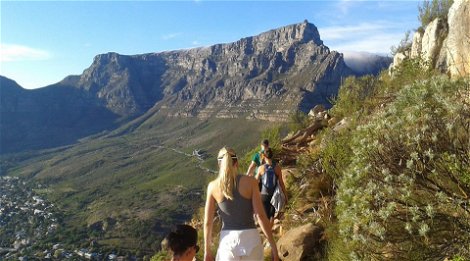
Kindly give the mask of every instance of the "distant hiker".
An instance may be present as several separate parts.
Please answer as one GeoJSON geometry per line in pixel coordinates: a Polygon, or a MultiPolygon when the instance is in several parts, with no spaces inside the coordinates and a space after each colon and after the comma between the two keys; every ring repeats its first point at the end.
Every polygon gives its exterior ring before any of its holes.
{"type": "Polygon", "coordinates": [[[256,178],[261,184],[261,199],[263,203],[266,214],[270,220],[271,226],[272,226],[274,221],[275,209],[273,205],[271,204],[271,200],[278,184],[281,188],[287,202],[287,195],[286,190],[282,176],[282,172],[280,166],[273,162],[273,151],[269,148],[263,152],[263,156],[266,163],[259,167],[258,172],[256,178]]]}
{"type": "Polygon", "coordinates": [[[218,206],[218,212],[222,221],[222,225],[216,259],[221,261],[240,260],[264,260],[263,255],[263,245],[258,231],[255,226],[253,218],[253,213],[257,214],[259,224],[271,247],[273,260],[279,260],[277,249],[261,200],[257,182],[254,178],[238,174],[238,159],[234,150],[227,148],[223,148],[218,152],[219,173],[218,177],[209,183],[207,190],[207,197],[205,205],[204,230],[205,253],[204,260],[209,261],[215,260],[211,251],[213,222],[216,206],[218,206]]]}
{"type": "Polygon", "coordinates": [[[168,244],[168,246],[172,254],[172,261],[190,261],[194,260],[196,254],[199,250],[199,246],[197,244],[197,230],[191,226],[187,225],[177,225],[166,237],[168,244]]]}
{"type": "Polygon", "coordinates": [[[269,141],[266,139],[264,139],[261,143],[260,148],[261,146],[261,150],[253,155],[252,160],[248,169],[246,173],[246,175],[251,176],[255,176],[253,175],[257,173],[257,169],[263,162],[262,155],[268,148],[269,150],[269,141]]]}

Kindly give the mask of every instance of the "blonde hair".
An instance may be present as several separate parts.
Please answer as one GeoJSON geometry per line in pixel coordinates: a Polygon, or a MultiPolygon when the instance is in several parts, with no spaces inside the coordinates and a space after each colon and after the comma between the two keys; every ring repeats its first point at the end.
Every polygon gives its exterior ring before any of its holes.
{"type": "Polygon", "coordinates": [[[234,150],[230,148],[225,147],[220,150],[218,154],[219,168],[219,175],[218,177],[219,187],[226,198],[233,200],[233,190],[236,186],[236,177],[238,173],[237,166],[236,168],[235,164],[238,160],[236,154],[234,150]]]}

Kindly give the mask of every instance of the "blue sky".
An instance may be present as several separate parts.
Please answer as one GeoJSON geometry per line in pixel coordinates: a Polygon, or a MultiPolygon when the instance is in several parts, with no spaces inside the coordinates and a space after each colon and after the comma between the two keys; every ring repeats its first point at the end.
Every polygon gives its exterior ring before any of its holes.
{"type": "Polygon", "coordinates": [[[318,27],[322,40],[331,49],[343,52],[352,51],[361,51],[379,53],[389,53],[390,46],[398,44],[407,30],[412,30],[418,27],[418,1],[356,1],[352,0],[332,1],[188,1],[10,1],[0,0],[1,22],[0,56],[1,60],[0,74],[16,81],[25,88],[37,88],[58,82],[67,75],[80,74],[91,64],[95,55],[108,52],[117,52],[123,54],[138,54],[196,47],[235,41],[243,37],[255,35],[268,30],[295,23],[299,23],[306,19],[318,27]]]}

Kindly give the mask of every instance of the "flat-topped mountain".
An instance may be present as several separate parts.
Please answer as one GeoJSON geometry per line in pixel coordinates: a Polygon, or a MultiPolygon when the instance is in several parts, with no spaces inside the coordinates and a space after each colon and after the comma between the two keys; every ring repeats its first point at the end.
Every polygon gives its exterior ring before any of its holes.
{"type": "Polygon", "coordinates": [[[257,36],[244,38],[236,42],[192,49],[128,56],[111,53],[103,54],[96,56],[93,63],[81,76],[68,78],[62,82],[88,91],[104,101],[108,109],[122,116],[143,113],[155,105],[159,107],[161,112],[169,116],[200,117],[239,117],[282,120],[292,111],[298,108],[309,108],[317,103],[328,104],[328,98],[336,94],[341,78],[351,73],[345,65],[341,54],[330,50],[323,45],[316,27],[306,21],[303,23],[291,25],[263,33],[257,36]]]}
{"type": "Polygon", "coordinates": [[[330,50],[323,43],[316,27],[307,21],[283,27],[230,43],[192,49],[133,55],[124,55],[109,53],[97,55],[91,65],[81,75],[69,76],[57,84],[31,91],[20,88],[12,92],[6,90],[8,84],[1,83],[0,90],[2,94],[1,153],[57,146],[70,143],[82,137],[118,126],[115,121],[119,119],[120,124],[144,114],[146,119],[155,114],[167,117],[230,118],[257,119],[276,121],[286,120],[292,112],[300,109],[305,111],[318,104],[329,106],[329,99],[336,95],[342,78],[353,73],[344,62],[342,54],[330,50]]]}

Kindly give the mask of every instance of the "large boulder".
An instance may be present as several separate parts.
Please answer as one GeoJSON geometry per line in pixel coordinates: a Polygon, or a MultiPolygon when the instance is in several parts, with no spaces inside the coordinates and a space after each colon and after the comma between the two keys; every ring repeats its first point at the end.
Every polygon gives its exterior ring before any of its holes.
{"type": "Polygon", "coordinates": [[[446,52],[448,72],[452,77],[465,76],[470,74],[470,0],[455,0],[449,11],[448,18],[449,30],[446,43],[444,47],[446,52]]]}
{"type": "Polygon", "coordinates": [[[292,260],[292,261],[305,260],[310,260],[315,259],[320,257],[322,251],[321,240],[323,233],[323,228],[314,225],[310,223],[293,229],[285,233],[285,235],[280,238],[278,242],[278,249],[280,258],[285,261],[292,260]]]}
{"type": "Polygon", "coordinates": [[[394,56],[394,60],[390,68],[390,73],[393,74],[393,69],[397,67],[407,58],[422,58],[430,66],[442,72],[446,72],[452,77],[470,76],[470,0],[455,0],[448,13],[448,21],[437,18],[427,25],[424,32],[418,31],[413,35],[413,39],[410,52],[398,53],[394,56]]]}
{"type": "Polygon", "coordinates": [[[443,42],[445,38],[445,33],[446,21],[439,19],[435,19],[428,25],[427,25],[422,39],[421,46],[421,57],[425,61],[430,63],[430,65],[434,67],[437,58],[443,42]]]}
{"type": "Polygon", "coordinates": [[[413,35],[413,39],[411,48],[411,52],[410,54],[411,58],[416,58],[420,57],[421,53],[421,48],[423,36],[423,32],[422,31],[418,31],[413,35]]]}
{"type": "Polygon", "coordinates": [[[393,58],[393,61],[389,68],[389,73],[392,74],[395,69],[400,66],[400,65],[408,56],[408,52],[404,53],[400,52],[398,53],[396,53],[393,58]]]}

